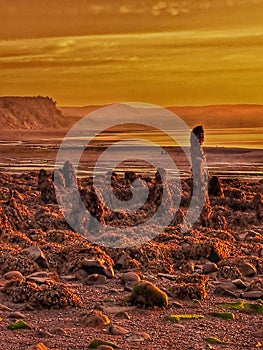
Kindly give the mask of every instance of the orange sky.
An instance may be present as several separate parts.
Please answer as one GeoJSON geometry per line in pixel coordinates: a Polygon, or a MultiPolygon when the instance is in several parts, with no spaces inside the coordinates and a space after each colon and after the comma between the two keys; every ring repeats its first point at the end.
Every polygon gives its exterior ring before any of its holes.
{"type": "Polygon", "coordinates": [[[263,80],[263,0],[160,0],[70,0],[0,0],[0,69],[1,74],[0,95],[48,95],[54,97],[60,105],[73,105],[102,104],[114,102],[139,101],[163,105],[198,105],[232,103],[253,103],[262,104],[263,80]]]}

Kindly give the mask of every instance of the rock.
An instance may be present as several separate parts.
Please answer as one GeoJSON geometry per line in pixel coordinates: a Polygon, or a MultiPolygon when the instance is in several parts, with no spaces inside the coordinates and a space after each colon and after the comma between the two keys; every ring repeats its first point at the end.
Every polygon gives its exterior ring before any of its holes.
{"type": "Polygon", "coordinates": [[[44,268],[48,268],[48,264],[44,254],[38,246],[34,245],[32,245],[24,250],[28,255],[30,259],[34,260],[39,266],[39,267],[44,268]]]}
{"type": "Polygon", "coordinates": [[[81,314],[80,321],[81,325],[85,327],[99,328],[104,326],[110,324],[110,319],[100,311],[98,310],[92,310],[82,315],[81,314]]]}
{"type": "Polygon", "coordinates": [[[56,195],[53,181],[52,180],[50,175],[43,169],[42,168],[39,172],[38,177],[38,189],[40,192],[42,201],[46,204],[51,203],[57,203],[56,195]]]}
{"type": "Polygon", "coordinates": [[[117,325],[110,325],[109,330],[109,334],[114,335],[125,335],[129,333],[131,333],[126,329],[117,325]]]}
{"type": "Polygon", "coordinates": [[[236,286],[236,287],[240,289],[244,289],[248,287],[248,283],[247,283],[240,279],[236,279],[231,282],[236,286]]]}
{"type": "Polygon", "coordinates": [[[221,283],[215,288],[214,293],[215,294],[219,296],[227,296],[236,298],[237,296],[235,292],[237,288],[234,284],[230,282],[225,282],[227,283],[221,283]]]}
{"type": "Polygon", "coordinates": [[[97,285],[106,284],[107,282],[106,276],[105,276],[98,274],[94,274],[90,275],[86,278],[85,283],[85,284],[90,285],[97,285]]]}
{"type": "Polygon", "coordinates": [[[12,312],[7,315],[7,317],[17,319],[25,319],[25,315],[20,312],[14,311],[16,312],[12,312]]]}
{"type": "Polygon", "coordinates": [[[132,283],[134,284],[140,281],[141,280],[138,274],[137,274],[133,272],[126,272],[125,274],[124,272],[121,279],[122,283],[126,285],[127,283],[132,284],[132,283]]]}
{"type": "Polygon", "coordinates": [[[110,313],[111,315],[111,313],[115,314],[125,312],[130,312],[135,310],[138,308],[135,306],[111,306],[109,307],[103,307],[103,311],[108,314],[110,313]]]}
{"type": "Polygon", "coordinates": [[[210,262],[208,263],[206,263],[203,267],[203,273],[206,274],[212,273],[218,271],[218,267],[217,264],[210,262]]]}
{"type": "Polygon", "coordinates": [[[36,283],[37,284],[52,284],[53,280],[51,278],[47,277],[27,277],[27,281],[36,283]]]}
{"type": "Polygon", "coordinates": [[[126,339],[127,339],[128,342],[142,342],[146,340],[150,339],[150,335],[146,333],[137,333],[129,335],[128,335],[126,339]]]}
{"type": "Polygon", "coordinates": [[[261,299],[263,296],[263,291],[261,290],[256,291],[256,290],[254,291],[249,291],[242,293],[242,298],[246,299],[250,299],[254,300],[261,299]]]}
{"type": "Polygon", "coordinates": [[[129,320],[131,318],[128,314],[127,312],[121,311],[119,312],[117,312],[115,316],[116,318],[120,319],[124,319],[129,320]]]}
{"type": "Polygon", "coordinates": [[[83,259],[81,263],[81,268],[86,271],[89,275],[96,274],[104,275],[109,278],[115,277],[114,276],[114,272],[112,268],[113,267],[108,267],[104,265],[102,261],[97,260],[93,260],[83,259]]]}
{"type": "Polygon", "coordinates": [[[114,348],[108,345],[101,345],[96,349],[99,350],[114,350],[114,348]]]}
{"type": "Polygon", "coordinates": [[[183,304],[179,302],[175,301],[172,302],[172,306],[173,306],[177,308],[183,308],[183,304]]]}
{"type": "Polygon", "coordinates": [[[116,270],[120,270],[121,269],[127,265],[128,259],[127,255],[124,252],[118,259],[114,266],[114,267],[116,270]]]}
{"type": "Polygon", "coordinates": [[[239,269],[235,266],[221,266],[217,275],[219,278],[230,279],[237,279],[242,277],[242,275],[239,269]]]}
{"type": "Polygon", "coordinates": [[[65,181],[65,186],[68,188],[78,188],[76,173],[75,172],[74,167],[71,162],[67,160],[64,164],[62,169],[62,173],[65,181]]]}
{"type": "Polygon", "coordinates": [[[68,289],[62,284],[57,283],[53,282],[47,285],[46,284],[40,285],[30,282],[21,282],[16,280],[12,280],[7,282],[5,286],[2,290],[6,295],[10,296],[15,303],[27,303],[26,305],[32,304],[34,307],[47,308],[60,308],[68,306],[82,306],[82,302],[73,292],[68,289]]]}
{"type": "Polygon", "coordinates": [[[248,277],[253,277],[257,272],[257,271],[254,265],[248,262],[241,262],[238,266],[238,268],[242,274],[243,276],[248,277]]]}
{"type": "Polygon", "coordinates": [[[216,197],[224,198],[224,193],[222,183],[220,179],[216,176],[214,176],[210,179],[209,183],[208,190],[209,195],[218,196],[216,197]]]}
{"type": "Polygon", "coordinates": [[[110,348],[117,349],[120,349],[120,347],[114,343],[105,341],[99,339],[95,339],[88,345],[88,349],[99,349],[99,347],[101,347],[100,349],[103,349],[102,345],[103,346],[108,346],[109,348],[108,350],[110,350],[110,348]]]}
{"type": "Polygon", "coordinates": [[[10,271],[4,274],[4,278],[7,280],[16,279],[20,281],[24,281],[25,279],[25,278],[22,274],[21,272],[17,271],[10,271]]]}
{"type": "Polygon", "coordinates": [[[152,307],[156,306],[161,307],[167,307],[168,303],[168,297],[166,293],[165,293],[156,286],[150,282],[146,281],[141,281],[137,283],[136,283],[132,291],[131,296],[131,303],[135,305],[147,307],[152,307]]]}
{"type": "Polygon", "coordinates": [[[3,304],[0,304],[0,311],[5,311],[3,312],[7,311],[11,311],[12,309],[7,306],[3,304]]]}
{"type": "Polygon", "coordinates": [[[206,275],[200,274],[186,274],[184,275],[178,275],[176,279],[174,284],[167,288],[167,294],[172,297],[178,299],[191,299],[189,300],[198,299],[206,299],[207,295],[207,284],[209,279],[206,275]]]}
{"type": "Polygon", "coordinates": [[[41,330],[37,330],[35,334],[37,336],[35,337],[42,338],[47,338],[52,337],[52,334],[48,332],[44,331],[40,329],[41,330]]]}
{"type": "Polygon", "coordinates": [[[64,275],[66,276],[61,276],[61,279],[66,281],[69,282],[76,281],[77,280],[77,276],[75,275],[64,275]]]}
{"type": "Polygon", "coordinates": [[[68,336],[68,335],[64,329],[60,327],[56,328],[54,328],[50,330],[51,335],[52,334],[64,336],[68,336]]]}

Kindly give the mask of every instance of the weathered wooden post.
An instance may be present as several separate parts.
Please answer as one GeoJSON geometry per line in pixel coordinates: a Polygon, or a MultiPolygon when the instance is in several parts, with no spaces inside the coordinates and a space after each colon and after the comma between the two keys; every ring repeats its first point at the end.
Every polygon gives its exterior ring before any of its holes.
{"type": "Polygon", "coordinates": [[[204,226],[209,226],[210,222],[212,211],[208,194],[207,183],[208,185],[208,173],[206,167],[206,160],[204,152],[202,147],[204,140],[204,130],[202,126],[197,126],[192,130],[190,139],[191,145],[192,174],[193,176],[193,199],[195,206],[197,206],[201,212],[200,216],[201,224],[204,226]]]}

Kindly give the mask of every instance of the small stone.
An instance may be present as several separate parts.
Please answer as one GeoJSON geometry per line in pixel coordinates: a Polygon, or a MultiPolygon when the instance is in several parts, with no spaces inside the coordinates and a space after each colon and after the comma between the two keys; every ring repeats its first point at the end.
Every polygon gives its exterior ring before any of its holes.
{"type": "Polygon", "coordinates": [[[105,349],[108,350],[112,348],[115,349],[120,349],[120,347],[114,343],[105,341],[99,339],[95,339],[88,345],[88,349],[103,349],[102,345],[103,346],[106,346],[110,347],[105,349]]]}
{"type": "Polygon", "coordinates": [[[234,291],[234,289],[232,290],[228,289],[227,286],[224,286],[223,282],[221,286],[221,284],[216,287],[214,291],[215,294],[219,296],[228,296],[236,298],[237,296],[234,291]]]}
{"type": "Polygon", "coordinates": [[[256,268],[255,267],[255,266],[250,263],[246,262],[243,262],[238,265],[238,268],[240,272],[241,272],[243,276],[248,277],[253,277],[257,272],[256,268]]]}
{"type": "Polygon", "coordinates": [[[34,245],[32,245],[24,250],[24,252],[26,252],[30,258],[36,262],[41,268],[48,268],[48,264],[44,254],[38,246],[34,245]]]}
{"type": "Polygon", "coordinates": [[[212,273],[218,271],[218,267],[216,263],[214,263],[208,262],[210,263],[206,263],[203,267],[203,273],[206,274],[212,273]]]}
{"type": "Polygon", "coordinates": [[[110,319],[100,311],[98,310],[92,310],[82,315],[81,316],[80,321],[82,326],[86,327],[99,328],[104,326],[110,324],[110,319]]]}
{"type": "Polygon", "coordinates": [[[4,274],[4,278],[7,280],[16,279],[20,281],[24,281],[25,279],[25,277],[20,273],[22,272],[16,271],[10,271],[4,274]]]}
{"type": "Polygon", "coordinates": [[[263,291],[261,290],[257,290],[259,291],[250,291],[242,293],[242,298],[246,299],[250,299],[254,300],[261,299],[263,296],[263,291]]]}
{"type": "Polygon", "coordinates": [[[183,304],[179,302],[175,301],[172,302],[172,306],[173,306],[177,308],[183,308],[183,304]]]}
{"type": "Polygon", "coordinates": [[[126,329],[117,325],[110,325],[109,330],[109,334],[114,335],[125,335],[129,333],[131,333],[126,329]]]}
{"type": "Polygon", "coordinates": [[[125,274],[124,272],[121,279],[123,284],[126,285],[129,281],[129,283],[132,282],[134,284],[140,281],[141,280],[138,274],[137,274],[133,272],[126,272],[125,274]]]}
{"type": "Polygon", "coordinates": [[[41,330],[39,330],[35,332],[36,336],[36,337],[41,338],[47,338],[52,337],[52,334],[48,332],[41,330]]]}
{"type": "Polygon", "coordinates": [[[124,319],[129,320],[131,318],[128,314],[127,312],[121,311],[117,313],[116,313],[115,317],[119,319],[124,319]]]}
{"type": "Polygon", "coordinates": [[[26,276],[27,280],[29,278],[44,278],[49,277],[50,274],[46,271],[37,271],[31,274],[26,276]]]}
{"type": "Polygon", "coordinates": [[[127,257],[125,253],[123,253],[118,259],[114,267],[117,270],[119,270],[124,267],[127,263],[128,258],[127,257]]]}
{"type": "Polygon", "coordinates": [[[91,275],[94,274],[99,274],[104,275],[109,278],[115,277],[114,276],[114,272],[112,268],[113,267],[106,267],[101,261],[97,260],[95,260],[83,259],[81,263],[81,268],[91,275]]]}
{"type": "Polygon", "coordinates": [[[7,306],[3,304],[0,304],[0,311],[11,311],[12,309],[7,306]]]}
{"type": "Polygon", "coordinates": [[[58,328],[54,328],[50,330],[51,335],[52,334],[64,336],[68,336],[68,335],[64,329],[59,327],[58,328]]]}
{"type": "Polygon", "coordinates": [[[127,341],[132,342],[142,342],[148,339],[150,339],[150,338],[149,334],[145,333],[136,333],[134,334],[128,335],[127,337],[127,341]]]}
{"type": "Polygon", "coordinates": [[[61,276],[61,279],[67,281],[67,282],[76,281],[77,279],[76,275],[68,275],[64,276],[61,276]]]}
{"type": "Polygon", "coordinates": [[[88,285],[97,285],[106,284],[107,282],[106,276],[105,276],[98,274],[93,274],[91,275],[90,275],[86,278],[85,283],[88,285]]]}
{"type": "Polygon", "coordinates": [[[52,285],[53,280],[48,277],[27,277],[27,281],[32,282],[38,284],[47,284],[51,283],[52,285]]]}
{"type": "Polygon", "coordinates": [[[248,287],[248,284],[242,280],[240,279],[236,279],[231,282],[235,285],[236,285],[236,287],[240,289],[244,289],[248,287]]]}
{"type": "Polygon", "coordinates": [[[20,312],[14,311],[16,312],[13,312],[9,313],[7,317],[15,319],[25,319],[25,315],[20,312]]]}

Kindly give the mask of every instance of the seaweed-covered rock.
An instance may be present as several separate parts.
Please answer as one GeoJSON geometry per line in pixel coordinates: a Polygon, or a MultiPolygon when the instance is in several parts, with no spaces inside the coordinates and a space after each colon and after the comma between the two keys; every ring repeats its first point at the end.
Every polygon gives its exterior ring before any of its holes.
{"type": "Polygon", "coordinates": [[[132,304],[140,306],[148,307],[152,307],[156,306],[161,307],[166,307],[168,304],[168,297],[166,293],[161,290],[156,286],[152,283],[147,281],[141,281],[137,283],[136,283],[134,287],[133,288],[130,299],[132,304]]]}
{"type": "Polygon", "coordinates": [[[172,285],[168,288],[167,293],[175,298],[182,299],[203,299],[207,298],[207,286],[209,278],[208,276],[196,274],[189,275],[188,273],[184,275],[180,275],[176,276],[172,285]]]}
{"type": "Polygon", "coordinates": [[[30,282],[18,281],[17,280],[13,281],[7,282],[2,290],[5,294],[11,297],[13,302],[18,303],[23,303],[28,302],[35,307],[40,308],[55,308],[55,309],[64,307],[69,306],[81,306],[82,304],[81,300],[71,291],[66,288],[63,284],[56,283],[55,281],[50,281],[49,284],[44,284],[40,286],[34,283],[30,282]]]}
{"type": "Polygon", "coordinates": [[[56,195],[54,186],[53,181],[51,177],[51,174],[48,174],[46,170],[42,169],[39,171],[38,178],[38,188],[40,192],[42,201],[46,204],[49,203],[57,203],[56,195]]]}

